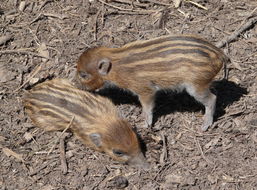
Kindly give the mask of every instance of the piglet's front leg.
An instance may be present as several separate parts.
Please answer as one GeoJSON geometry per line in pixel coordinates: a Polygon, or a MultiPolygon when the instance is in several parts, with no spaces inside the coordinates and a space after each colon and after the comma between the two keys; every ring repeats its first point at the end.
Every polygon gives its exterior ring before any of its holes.
{"type": "Polygon", "coordinates": [[[142,114],[145,119],[145,124],[144,126],[145,128],[153,126],[152,125],[153,119],[153,115],[154,101],[155,103],[154,95],[152,94],[148,95],[144,94],[146,95],[140,95],[139,98],[140,102],[142,106],[142,114]]]}

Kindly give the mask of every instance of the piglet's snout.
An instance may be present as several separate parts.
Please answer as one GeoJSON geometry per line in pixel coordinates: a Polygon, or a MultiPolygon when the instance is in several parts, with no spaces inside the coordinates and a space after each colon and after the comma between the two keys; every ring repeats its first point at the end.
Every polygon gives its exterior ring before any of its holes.
{"type": "Polygon", "coordinates": [[[139,153],[139,154],[130,160],[128,164],[131,165],[133,165],[143,169],[144,170],[148,170],[150,169],[150,165],[147,161],[142,152],[139,153]]]}

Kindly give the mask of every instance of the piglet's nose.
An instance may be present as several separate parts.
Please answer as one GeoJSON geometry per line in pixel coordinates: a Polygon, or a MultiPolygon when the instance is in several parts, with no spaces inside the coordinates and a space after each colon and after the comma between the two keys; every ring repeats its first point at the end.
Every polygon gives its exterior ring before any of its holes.
{"type": "Polygon", "coordinates": [[[139,153],[138,155],[133,158],[129,161],[129,164],[132,165],[136,166],[142,169],[148,171],[146,170],[150,170],[150,165],[146,160],[146,159],[142,153],[139,153]]]}
{"type": "Polygon", "coordinates": [[[151,169],[150,165],[147,161],[145,162],[141,165],[139,167],[146,171],[150,170],[151,169]]]}

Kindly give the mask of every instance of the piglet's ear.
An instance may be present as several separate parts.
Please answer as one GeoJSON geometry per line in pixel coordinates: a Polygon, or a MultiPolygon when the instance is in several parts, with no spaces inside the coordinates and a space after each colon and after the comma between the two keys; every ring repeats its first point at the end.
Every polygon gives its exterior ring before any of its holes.
{"type": "Polygon", "coordinates": [[[92,142],[96,147],[100,147],[102,143],[101,135],[98,133],[92,133],[88,135],[90,136],[89,137],[92,142]]]}
{"type": "Polygon", "coordinates": [[[112,65],[111,61],[109,59],[105,58],[101,59],[98,63],[98,70],[99,74],[103,75],[107,75],[111,69],[112,65]]]}

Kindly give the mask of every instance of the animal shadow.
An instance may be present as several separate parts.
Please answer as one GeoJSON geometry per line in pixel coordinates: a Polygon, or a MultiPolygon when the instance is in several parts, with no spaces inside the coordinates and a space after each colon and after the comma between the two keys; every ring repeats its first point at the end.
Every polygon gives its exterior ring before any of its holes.
{"type": "MultiPolygon", "coordinates": [[[[204,111],[204,106],[198,102],[192,97],[185,92],[178,93],[171,91],[159,91],[156,95],[155,107],[153,111],[154,115],[153,124],[157,121],[159,117],[172,113],[177,112],[193,112],[204,111]]],[[[242,87],[231,81],[223,80],[219,81],[214,81],[211,87],[212,92],[217,95],[216,109],[214,119],[214,121],[225,114],[225,108],[230,105],[234,102],[239,100],[243,95],[247,94],[247,89],[242,87]]],[[[134,104],[140,107],[140,103],[137,96],[130,92],[130,91],[118,88],[118,87],[113,86],[111,87],[102,89],[97,93],[103,96],[110,98],[113,102],[113,103],[117,105],[122,104],[134,104]]]]}
{"type": "Polygon", "coordinates": [[[137,95],[134,94],[128,90],[119,88],[115,86],[111,86],[111,87],[104,88],[98,91],[97,94],[107,97],[112,100],[112,101],[115,105],[124,104],[134,104],[138,106],[140,106],[140,103],[138,98],[137,95]]]}
{"type": "MultiPolygon", "coordinates": [[[[192,97],[185,92],[179,93],[172,92],[166,93],[161,91],[156,94],[156,105],[154,109],[154,119],[153,124],[157,121],[160,116],[172,113],[176,111],[181,112],[191,112],[204,111],[204,106],[198,102],[192,97]]],[[[211,91],[217,96],[216,109],[214,117],[214,121],[225,114],[225,108],[230,105],[234,102],[239,100],[244,94],[247,94],[247,89],[240,86],[233,82],[224,80],[212,82],[211,91]]]]}

